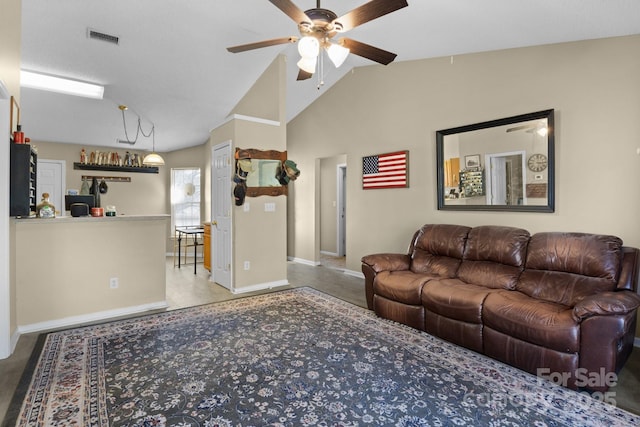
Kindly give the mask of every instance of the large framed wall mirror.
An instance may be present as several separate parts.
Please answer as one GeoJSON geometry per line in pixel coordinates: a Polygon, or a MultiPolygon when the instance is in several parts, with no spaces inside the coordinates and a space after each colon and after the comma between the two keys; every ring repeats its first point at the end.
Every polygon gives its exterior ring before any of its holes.
{"type": "Polygon", "coordinates": [[[554,212],[555,206],[554,190],[555,186],[554,165],[554,110],[550,109],[501,119],[437,131],[436,136],[438,210],[468,210],[554,212]]]}

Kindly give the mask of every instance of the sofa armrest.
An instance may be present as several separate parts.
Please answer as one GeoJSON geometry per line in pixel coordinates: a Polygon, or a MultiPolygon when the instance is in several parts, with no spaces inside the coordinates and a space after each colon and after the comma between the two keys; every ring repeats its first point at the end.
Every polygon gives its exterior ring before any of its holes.
{"type": "Polygon", "coordinates": [[[373,301],[374,295],[373,286],[376,275],[383,271],[396,271],[407,270],[409,269],[411,260],[409,255],[403,254],[382,253],[364,256],[361,260],[362,264],[362,271],[365,277],[365,290],[367,305],[370,310],[373,310],[373,301]]]}
{"type": "Polygon", "coordinates": [[[362,263],[367,265],[373,269],[377,273],[384,271],[395,271],[408,270],[410,266],[410,256],[406,254],[398,254],[384,253],[382,254],[376,254],[364,256],[361,260],[362,263]]]}
{"type": "Polygon", "coordinates": [[[599,315],[617,315],[626,314],[636,309],[640,306],[640,296],[634,292],[628,291],[615,291],[613,292],[605,292],[590,296],[583,299],[574,306],[572,315],[573,319],[579,322],[589,317],[599,315]]]}

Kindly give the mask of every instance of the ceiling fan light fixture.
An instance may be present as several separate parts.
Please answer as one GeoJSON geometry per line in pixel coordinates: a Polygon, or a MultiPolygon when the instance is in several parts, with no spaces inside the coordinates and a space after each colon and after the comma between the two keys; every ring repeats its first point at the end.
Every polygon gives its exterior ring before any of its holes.
{"type": "Polygon", "coordinates": [[[336,68],[339,68],[344,62],[350,53],[349,49],[345,47],[335,43],[330,43],[328,47],[326,48],[328,56],[336,68]]]}
{"type": "Polygon", "coordinates": [[[298,51],[303,58],[314,58],[318,56],[320,47],[318,39],[314,37],[309,36],[305,36],[300,39],[298,43],[298,51]]]}
{"type": "Polygon", "coordinates": [[[312,74],[315,72],[317,61],[317,57],[313,57],[309,58],[302,57],[298,62],[297,65],[300,69],[308,73],[312,74]]]}

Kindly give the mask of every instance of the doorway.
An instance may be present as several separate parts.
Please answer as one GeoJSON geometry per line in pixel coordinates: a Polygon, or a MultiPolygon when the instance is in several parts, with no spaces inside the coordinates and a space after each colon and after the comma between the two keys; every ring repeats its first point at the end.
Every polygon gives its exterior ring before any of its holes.
{"type": "Polygon", "coordinates": [[[316,262],[327,267],[344,270],[346,266],[346,207],[347,161],[345,154],[317,159],[316,177],[318,181],[317,203],[318,213],[316,224],[317,235],[316,262]]]}
{"type": "Polygon", "coordinates": [[[525,179],[525,151],[516,151],[514,152],[509,152],[490,154],[486,155],[485,163],[488,167],[486,189],[486,203],[489,205],[521,205],[526,204],[525,179]]]}

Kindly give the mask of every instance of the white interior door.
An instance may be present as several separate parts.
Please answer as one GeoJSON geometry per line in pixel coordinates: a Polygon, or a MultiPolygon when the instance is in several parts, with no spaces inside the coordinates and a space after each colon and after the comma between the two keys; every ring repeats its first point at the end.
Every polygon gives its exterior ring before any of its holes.
{"type": "Polygon", "coordinates": [[[490,154],[485,154],[485,164],[487,165],[486,178],[486,196],[487,204],[492,205],[509,205],[526,204],[526,197],[525,192],[526,178],[524,166],[525,152],[523,151],[510,152],[490,154]]]}
{"type": "Polygon", "coordinates": [[[233,160],[231,142],[229,141],[212,147],[212,205],[211,210],[212,214],[211,251],[211,280],[232,291],[232,220],[231,216],[232,200],[232,186],[231,175],[233,160]]]}
{"type": "Polygon", "coordinates": [[[62,160],[56,160],[38,159],[37,172],[36,192],[38,202],[42,194],[46,192],[50,195],[49,200],[56,208],[56,215],[65,216],[65,207],[64,198],[66,183],[66,162],[62,160]]]}
{"type": "Polygon", "coordinates": [[[494,205],[507,205],[507,186],[506,159],[503,157],[492,157],[490,167],[490,176],[491,182],[489,195],[491,199],[489,204],[494,205]]]}

